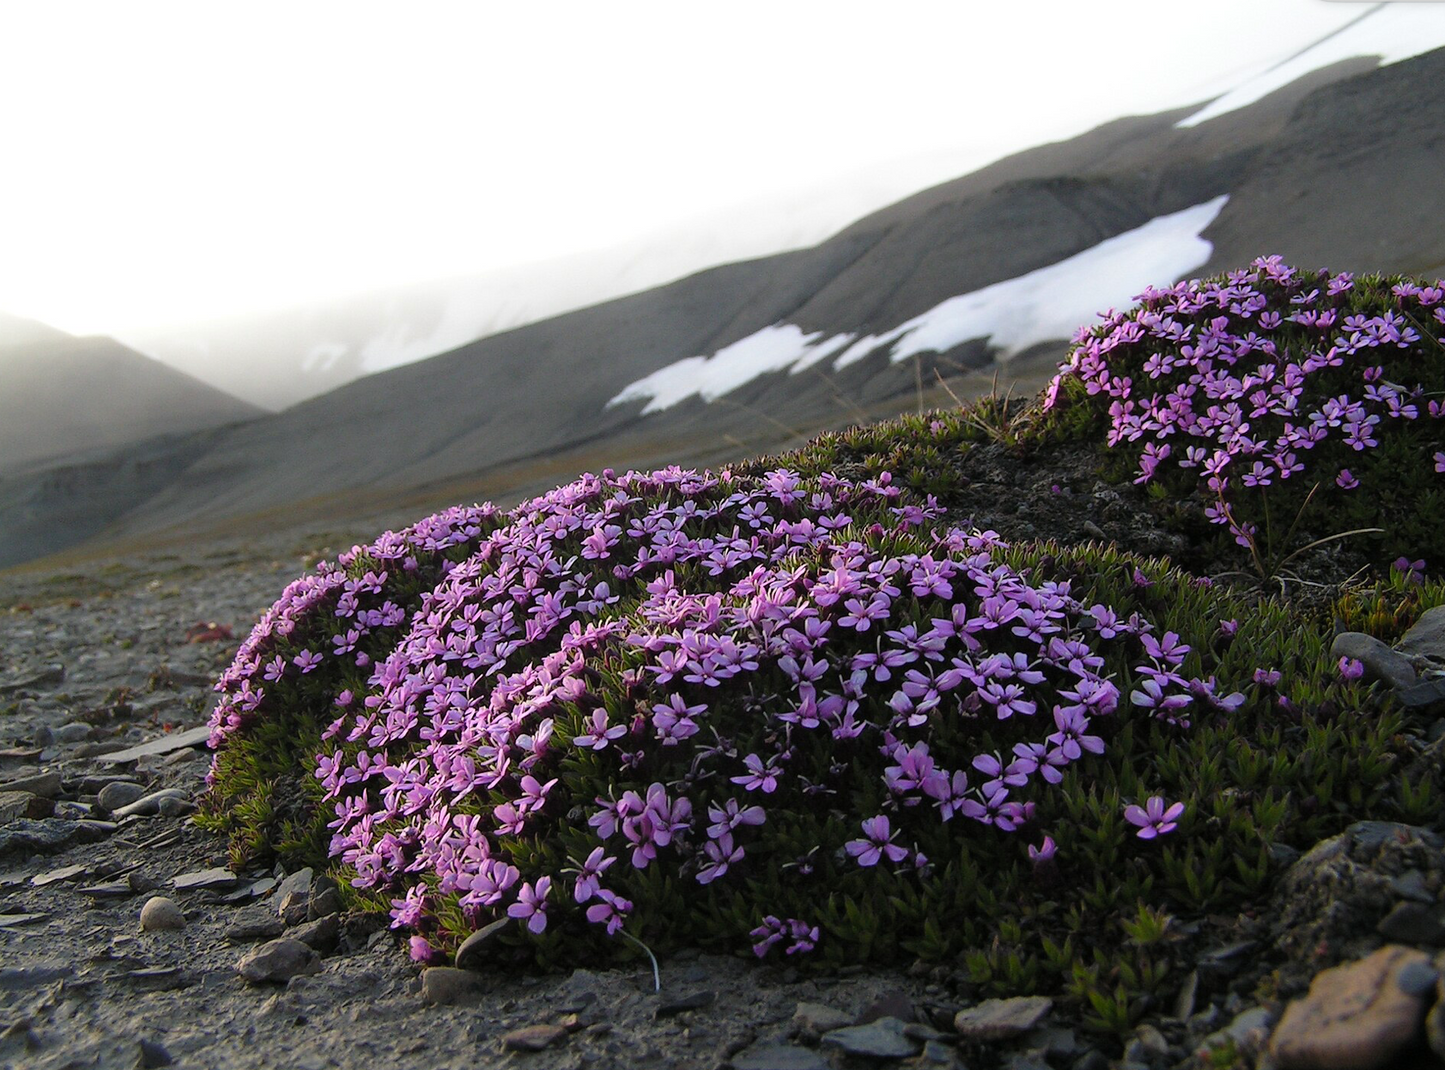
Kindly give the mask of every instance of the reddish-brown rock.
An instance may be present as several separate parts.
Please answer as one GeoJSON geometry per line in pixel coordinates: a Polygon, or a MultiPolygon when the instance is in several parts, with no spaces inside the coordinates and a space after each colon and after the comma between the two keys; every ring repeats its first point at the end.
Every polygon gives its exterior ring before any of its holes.
{"type": "Polygon", "coordinates": [[[1386,945],[1362,959],[1326,970],[1315,977],[1305,998],[1291,1002],[1270,1039],[1270,1051],[1281,1070],[1372,1070],[1393,1065],[1398,1054],[1418,1039],[1427,1005],[1426,996],[1402,989],[1398,982],[1400,972],[1417,964],[1428,965],[1430,960],[1424,953],[1399,945],[1386,945]]]}

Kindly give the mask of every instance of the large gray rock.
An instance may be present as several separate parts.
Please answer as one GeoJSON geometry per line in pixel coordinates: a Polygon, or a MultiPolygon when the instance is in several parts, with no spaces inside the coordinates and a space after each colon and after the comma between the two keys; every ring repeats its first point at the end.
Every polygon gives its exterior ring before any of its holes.
{"type": "Polygon", "coordinates": [[[511,918],[503,918],[492,922],[468,936],[458,948],[454,960],[456,967],[465,970],[479,970],[485,968],[489,963],[492,951],[500,934],[505,931],[512,922],[511,918]]]}
{"type": "Polygon", "coordinates": [[[55,805],[53,800],[25,791],[0,791],[0,824],[6,824],[17,819],[41,819],[49,817],[54,813],[55,805]]]}
{"type": "Polygon", "coordinates": [[[319,952],[325,953],[334,950],[339,942],[340,930],[339,914],[334,914],[309,921],[290,930],[287,936],[309,946],[319,952]]]}
{"type": "Polygon", "coordinates": [[[1401,639],[1396,648],[1400,653],[1408,657],[1423,659],[1445,669],[1445,606],[1438,606],[1427,609],[1401,639]]]}
{"type": "Polygon", "coordinates": [[[115,826],[104,822],[55,818],[36,819],[16,818],[0,829],[0,858],[15,851],[27,854],[56,851],[75,842],[95,842],[114,830],[115,826]]]}
{"type": "Polygon", "coordinates": [[[117,807],[113,812],[113,816],[118,819],[134,816],[148,816],[160,813],[162,801],[168,799],[189,803],[189,794],[184,789],[168,788],[144,795],[128,804],[117,807]]]}
{"type": "Polygon", "coordinates": [[[274,900],[278,914],[282,916],[288,924],[298,924],[306,920],[311,886],[314,873],[312,867],[304,867],[285,877],[276,891],[274,900]]]}

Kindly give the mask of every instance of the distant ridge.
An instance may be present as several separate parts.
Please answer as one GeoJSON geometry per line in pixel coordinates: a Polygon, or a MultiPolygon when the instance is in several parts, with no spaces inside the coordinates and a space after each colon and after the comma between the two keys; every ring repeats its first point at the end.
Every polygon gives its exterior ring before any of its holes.
{"type": "Polygon", "coordinates": [[[159,436],[189,433],[256,419],[265,411],[147,357],[105,336],[75,337],[36,322],[0,314],[0,474],[8,474],[98,449],[122,446],[159,436]]]}

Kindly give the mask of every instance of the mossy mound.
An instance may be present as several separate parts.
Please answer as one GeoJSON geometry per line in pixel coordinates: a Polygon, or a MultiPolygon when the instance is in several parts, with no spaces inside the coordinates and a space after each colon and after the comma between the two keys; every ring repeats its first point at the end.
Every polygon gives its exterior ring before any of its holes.
{"type": "MultiPolygon", "coordinates": [[[[966,497],[968,464],[987,453],[1127,458],[1129,489],[1166,514],[1201,491],[1197,474],[1157,449],[1109,423],[1166,404],[1119,385],[1154,359],[1160,391],[1189,392],[1183,347],[1226,315],[1274,332],[1275,379],[1301,368],[1293,412],[1251,416],[1259,428],[1301,426],[1365,373],[1286,337],[1294,327],[1317,334],[1326,303],[1382,348],[1384,310],[1345,302],[1382,300],[1379,280],[1310,284],[1271,260],[1248,272],[1144,295],[1144,306],[1087,332],[1048,397],[1022,407],[987,398],[962,409],[827,435],[791,456],[723,471],[588,476],[511,510],[454,510],[350,552],[287,589],[222,679],[207,822],[230,835],[237,861],[275,851],[289,863],[332,864],[359,904],[389,912],[421,960],[442,959],[475,929],[511,917],[498,959],[550,964],[637,954],[636,947],[708,946],[825,965],[906,959],[959,963],[981,993],[1071,996],[1099,1028],[1122,1030],[1171,985],[1170,971],[1227,916],[1260,905],[1287,858],[1360,818],[1443,825],[1434,775],[1401,776],[1423,747],[1423,731],[1380,689],[1345,677],[1327,655],[1336,619],[1391,640],[1445,594],[1441,584],[1385,568],[1320,611],[1185,573],[1164,561],[1093,542],[1008,541],[948,510],[966,497]],[[1174,366],[1136,350],[1154,326],[1181,344],[1174,366]],[[1291,328],[1264,315],[1284,298],[1317,316],[1291,328]]],[[[1379,441],[1357,451],[1329,426],[1301,470],[1268,484],[1275,517],[1310,495],[1302,477],[1349,448],[1359,488],[1335,488],[1363,513],[1330,517],[1357,526],[1434,490],[1438,370],[1403,332],[1362,396],[1396,414],[1356,425],[1379,441]],[[1391,391],[1393,360],[1419,369],[1412,386],[1391,391]]],[[[1219,486],[1237,535],[1278,566],[1283,547],[1247,527],[1252,500],[1219,486]]],[[[1428,554],[1439,532],[1408,516],[1372,546],[1428,554]]],[[[1390,299],[1435,308],[1433,290],[1396,281],[1390,299]]],[[[1242,382],[1267,339],[1219,364],[1242,382]]],[[[1194,429],[1151,430],[1177,450],[1194,429]]],[[[1041,513],[1065,491],[1046,481],[1041,513]]]]}
{"type": "MultiPolygon", "coordinates": [[[[1006,546],[993,534],[943,526],[933,504],[909,501],[885,480],[857,482],[778,470],[754,479],[676,471],[585,478],[490,521],[471,554],[422,597],[399,641],[360,684],[351,652],[324,651],[320,667],[303,676],[295,660],[337,631],[335,597],[378,573],[379,561],[354,551],[293,623],[247,645],[250,675],[271,664],[309,701],[287,705],[275,686],[220,742],[213,792],[218,803],[256,782],[260,738],[319,736],[316,758],[302,758],[326,807],[292,815],[288,847],[298,859],[331,827],[330,853],[358,896],[416,931],[415,954],[434,959],[489,920],[513,916],[516,953],[547,963],[634,953],[616,929],[659,949],[686,944],[805,956],[820,963],[961,958],[976,983],[995,992],[1068,991],[1093,1001],[1101,1025],[1128,1019],[1130,1003],[1161,985],[1174,951],[1166,915],[1226,912],[1266,890],[1282,847],[1304,848],[1359,815],[1422,820],[1436,803],[1429,784],[1403,797],[1388,777],[1407,740],[1400,715],[1369,688],[1341,679],[1328,658],[1328,632],[1149,560],[1098,547],[1006,546]],[[334,687],[353,692],[336,717],[334,687]]],[[[277,834],[274,815],[212,805],[247,849],[277,834]]]]}
{"type": "Polygon", "coordinates": [[[1065,367],[1046,392],[1038,434],[1042,440],[1105,441],[1117,458],[1112,477],[1144,485],[1196,540],[1205,536],[1199,517],[1244,549],[1257,572],[1273,574],[1302,546],[1348,533],[1354,555],[1379,563],[1445,560],[1445,362],[1445,284],[1402,277],[1301,272],[1274,257],[1257,259],[1251,268],[1142,293],[1137,307],[1080,330],[1065,367]]]}

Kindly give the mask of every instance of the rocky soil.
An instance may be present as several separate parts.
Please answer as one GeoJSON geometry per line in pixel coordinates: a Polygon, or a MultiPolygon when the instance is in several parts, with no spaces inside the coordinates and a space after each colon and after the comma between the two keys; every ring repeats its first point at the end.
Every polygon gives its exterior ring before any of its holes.
{"type": "Polygon", "coordinates": [[[981,1002],[952,967],[849,971],[824,975],[685,951],[651,968],[528,976],[488,971],[485,945],[469,950],[463,969],[416,967],[383,919],[340,914],[335,889],[321,873],[230,872],[224,844],[189,821],[208,763],[203,737],[212,681],[262,609],[304,568],[374,530],[338,534],[305,533],[0,577],[0,1066],[17,1068],[246,1067],[726,1067],[747,1070],[904,1066],[1079,1070],[1222,1066],[1443,1066],[1426,1041],[1445,1051],[1445,1011],[1435,1007],[1445,944],[1445,841],[1429,830],[1363,823],[1295,861],[1270,911],[1234,923],[1233,938],[1205,951],[1180,977],[1174,1004],[1149,1008],[1135,1034],[1121,1038],[1087,1032],[1080,1008],[1039,998],[981,1002]]]}

